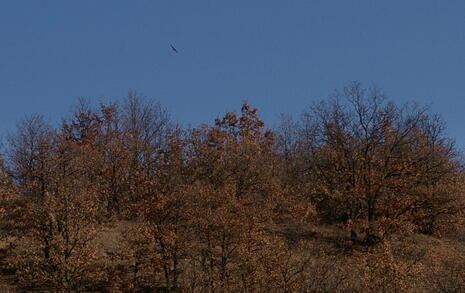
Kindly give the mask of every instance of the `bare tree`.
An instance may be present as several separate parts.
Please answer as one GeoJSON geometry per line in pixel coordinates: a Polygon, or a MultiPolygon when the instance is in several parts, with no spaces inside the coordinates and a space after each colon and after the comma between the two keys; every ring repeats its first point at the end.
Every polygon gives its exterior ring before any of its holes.
{"type": "Polygon", "coordinates": [[[121,111],[122,121],[127,138],[126,139],[133,156],[133,160],[138,163],[144,163],[149,169],[153,162],[157,153],[167,146],[169,138],[175,132],[177,127],[171,120],[167,110],[162,107],[160,103],[151,101],[140,96],[135,92],[130,92],[122,101],[121,111]]]}
{"type": "Polygon", "coordinates": [[[16,133],[8,138],[9,142],[9,163],[13,172],[14,178],[19,182],[24,194],[31,196],[44,196],[50,176],[47,172],[49,164],[49,157],[54,145],[54,131],[41,115],[35,115],[27,117],[18,124],[16,133]]]}

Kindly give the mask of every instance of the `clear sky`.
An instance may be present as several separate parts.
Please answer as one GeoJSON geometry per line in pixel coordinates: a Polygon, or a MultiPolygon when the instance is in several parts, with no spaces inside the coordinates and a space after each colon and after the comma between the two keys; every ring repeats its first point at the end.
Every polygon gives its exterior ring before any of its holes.
{"type": "Polygon", "coordinates": [[[434,111],[440,113],[447,122],[450,135],[456,137],[459,146],[465,147],[465,0],[399,0],[395,1],[321,0],[209,0],[125,0],[81,0],[77,1],[49,0],[2,0],[0,4],[0,134],[12,130],[17,121],[27,114],[42,113],[52,122],[67,114],[78,97],[87,97],[97,101],[103,97],[118,98],[133,90],[161,102],[178,122],[196,124],[210,121],[225,111],[238,109],[244,98],[260,109],[263,118],[272,126],[281,112],[297,115],[313,101],[322,98],[352,81],[357,80],[368,86],[376,83],[396,102],[412,100],[422,103],[431,103],[434,111]],[[170,43],[178,49],[178,55],[170,49],[170,43]]]}

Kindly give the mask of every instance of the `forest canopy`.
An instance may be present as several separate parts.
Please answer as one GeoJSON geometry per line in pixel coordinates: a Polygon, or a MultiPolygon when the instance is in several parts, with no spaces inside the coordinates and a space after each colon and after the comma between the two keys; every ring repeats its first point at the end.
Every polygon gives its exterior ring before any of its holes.
{"type": "Polygon", "coordinates": [[[209,123],[187,130],[174,121],[162,105],[131,92],[124,99],[96,106],[79,100],[74,112],[57,126],[49,124],[40,114],[23,119],[5,143],[5,150],[0,158],[0,264],[2,268],[0,290],[4,279],[18,290],[38,290],[56,292],[297,292],[463,292],[465,288],[464,174],[462,154],[447,135],[444,121],[427,107],[413,103],[400,105],[387,98],[379,88],[364,88],[360,83],[352,83],[339,92],[307,108],[298,119],[283,115],[278,127],[270,128],[260,119],[258,109],[244,102],[239,112],[229,112],[209,123]]]}

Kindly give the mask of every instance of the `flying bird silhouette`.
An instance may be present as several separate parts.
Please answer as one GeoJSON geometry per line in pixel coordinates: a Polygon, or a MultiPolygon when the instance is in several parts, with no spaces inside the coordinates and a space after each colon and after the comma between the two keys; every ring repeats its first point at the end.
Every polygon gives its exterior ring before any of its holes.
{"type": "Polygon", "coordinates": [[[177,49],[171,44],[170,45],[171,49],[176,53],[179,53],[177,49]]]}

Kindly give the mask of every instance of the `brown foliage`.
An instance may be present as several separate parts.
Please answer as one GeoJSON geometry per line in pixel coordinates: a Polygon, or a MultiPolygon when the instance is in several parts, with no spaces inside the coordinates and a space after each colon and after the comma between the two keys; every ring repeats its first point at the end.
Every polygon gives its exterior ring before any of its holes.
{"type": "MultiPolygon", "coordinates": [[[[429,113],[427,108],[411,105],[400,107],[387,102],[378,89],[364,89],[358,84],[353,84],[345,89],[343,97],[348,102],[344,104],[339,96],[332,100],[315,105],[310,113],[305,113],[300,132],[302,137],[295,143],[295,151],[289,151],[295,159],[294,168],[308,195],[325,221],[358,225],[367,234],[365,240],[369,242],[377,241],[386,235],[400,230],[403,226],[413,224],[416,230],[425,233],[440,233],[441,225],[451,220],[452,216],[463,208],[459,187],[461,180],[461,167],[452,142],[444,136],[444,126],[438,117],[429,113]]],[[[282,137],[287,140],[286,131],[282,137]]]]}
{"type": "Polygon", "coordinates": [[[418,106],[400,107],[385,101],[378,89],[365,90],[355,83],[345,90],[346,103],[336,99],[318,104],[297,123],[287,118],[276,133],[266,128],[256,109],[244,103],[239,114],[228,112],[212,124],[188,130],[179,129],[160,105],[148,102],[132,92],[120,103],[103,104],[96,108],[82,102],[72,116],[55,129],[38,116],[27,118],[12,137],[6,162],[0,160],[0,228],[2,239],[12,244],[0,250],[7,258],[0,260],[1,269],[7,264],[14,278],[24,289],[69,292],[96,291],[121,292],[461,292],[465,289],[463,231],[463,172],[458,153],[444,133],[442,121],[426,109],[418,106]]]}

